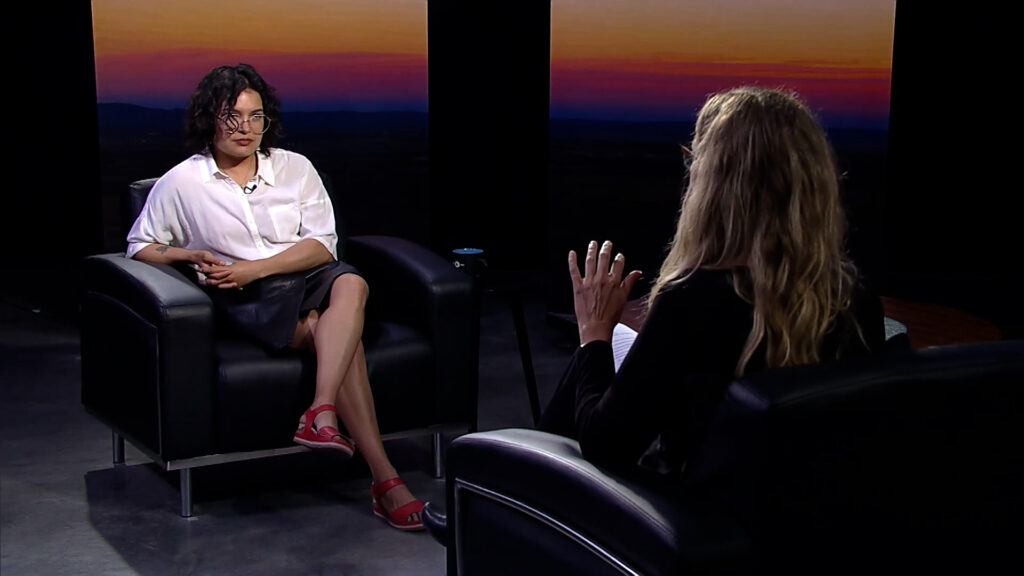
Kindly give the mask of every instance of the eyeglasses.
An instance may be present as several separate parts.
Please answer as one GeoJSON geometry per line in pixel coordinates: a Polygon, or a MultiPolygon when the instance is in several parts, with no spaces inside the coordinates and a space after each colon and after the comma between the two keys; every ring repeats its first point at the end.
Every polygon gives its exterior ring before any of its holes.
{"type": "Polygon", "coordinates": [[[243,124],[248,122],[250,130],[257,134],[263,134],[268,130],[271,122],[270,118],[260,113],[254,114],[245,120],[240,114],[232,113],[220,115],[219,120],[223,122],[227,133],[232,134],[240,130],[243,124]]]}
{"type": "Polygon", "coordinates": [[[684,169],[688,171],[692,165],[693,159],[693,153],[692,149],[686,146],[681,144],[680,146],[680,150],[683,162],[684,169]]]}

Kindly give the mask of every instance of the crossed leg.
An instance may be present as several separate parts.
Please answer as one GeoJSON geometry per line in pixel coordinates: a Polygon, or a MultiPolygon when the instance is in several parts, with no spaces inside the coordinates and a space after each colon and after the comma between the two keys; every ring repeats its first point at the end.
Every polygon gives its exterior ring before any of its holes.
{"type": "MultiPolygon", "coordinates": [[[[356,274],[345,274],[336,279],[332,286],[328,308],[321,315],[313,310],[298,323],[293,344],[307,348],[315,354],[317,359],[316,388],[312,407],[324,404],[333,404],[346,428],[369,467],[375,485],[399,475],[386,454],[379,430],[361,339],[368,288],[364,280],[356,274]]],[[[388,512],[416,499],[405,485],[400,485],[382,494],[380,503],[388,512]]],[[[317,427],[336,426],[335,414],[325,411],[315,417],[314,422],[317,427]]],[[[417,512],[408,520],[419,520],[417,512]]]]}

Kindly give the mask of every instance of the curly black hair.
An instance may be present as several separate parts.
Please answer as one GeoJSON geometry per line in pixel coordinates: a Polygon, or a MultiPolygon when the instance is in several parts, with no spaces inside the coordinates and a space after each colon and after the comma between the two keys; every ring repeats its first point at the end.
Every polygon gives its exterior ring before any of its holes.
{"type": "Polygon", "coordinates": [[[233,66],[223,65],[213,69],[199,82],[192,95],[186,111],[185,126],[185,145],[191,153],[201,153],[207,150],[213,141],[216,129],[217,118],[223,107],[233,108],[239,94],[246,89],[251,88],[260,94],[263,106],[263,112],[271,121],[269,128],[262,136],[261,151],[266,157],[275,143],[283,134],[280,119],[280,102],[273,87],[267,83],[251,65],[242,63],[233,66]]]}

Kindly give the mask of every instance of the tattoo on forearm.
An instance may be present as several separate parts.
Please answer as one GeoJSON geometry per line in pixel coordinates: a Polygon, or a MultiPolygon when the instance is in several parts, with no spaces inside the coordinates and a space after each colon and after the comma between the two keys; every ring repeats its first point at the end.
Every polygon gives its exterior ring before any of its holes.
{"type": "Polygon", "coordinates": [[[166,252],[169,248],[169,246],[163,245],[156,247],[156,251],[162,254],[166,252]]]}

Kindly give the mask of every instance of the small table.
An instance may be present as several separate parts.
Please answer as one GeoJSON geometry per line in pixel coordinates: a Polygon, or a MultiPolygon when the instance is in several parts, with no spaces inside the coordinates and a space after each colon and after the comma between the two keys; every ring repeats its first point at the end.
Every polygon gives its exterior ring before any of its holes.
{"type": "Polygon", "coordinates": [[[949,307],[930,303],[912,301],[888,297],[881,297],[885,316],[904,325],[912,348],[917,349],[936,346],[1000,340],[1002,337],[1001,330],[992,322],[949,307]]]}
{"type": "Polygon", "coordinates": [[[523,293],[533,282],[520,271],[484,267],[476,277],[480,291],[507,299],[513,319],[514,329],[531,410],[532,419],[535,426],[539,424],[541,412],[539,396],[524,312],[523,293]]]}

